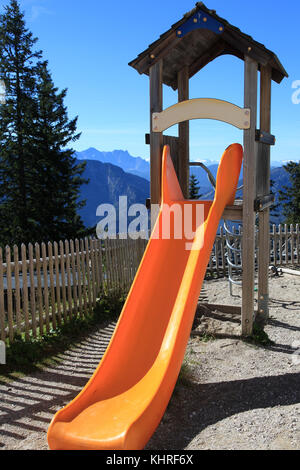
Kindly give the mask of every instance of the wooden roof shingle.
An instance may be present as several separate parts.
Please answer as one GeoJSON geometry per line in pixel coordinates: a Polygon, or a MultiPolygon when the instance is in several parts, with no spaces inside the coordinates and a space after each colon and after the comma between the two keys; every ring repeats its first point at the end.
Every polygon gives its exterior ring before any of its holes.
{"type": "Polygon", "coordinates": [[[209,63],[221,55],[230,54],[244,60],[245,56],[249,56],[258,62],[259,67],[269,65],[272,70],[272,79],[279,84],[288,75],[275,53],[269,50],[262,44],[256,41],[250,36],[217,15],[215,10],[209,10],[202,2],[198,2],[193,10],[187,13],[167,31],[163,34],[135,59],[128,63],[140,73],[149,75],[149,68],[159,60],[163,58],[163,83],[177,90],[177,74],[183,67],[188,66],[190,78],[209,63]]]}

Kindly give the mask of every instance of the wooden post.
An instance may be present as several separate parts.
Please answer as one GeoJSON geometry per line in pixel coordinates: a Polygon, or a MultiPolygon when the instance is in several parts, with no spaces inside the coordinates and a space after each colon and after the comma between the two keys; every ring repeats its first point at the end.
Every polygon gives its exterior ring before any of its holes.
{"type": "Polygon", "coordinates": [[[72,281],[73,289],[74,309],[74,314],[77,318],[78,312],[78,298],[77,291],[78,279],[76,271],[76,262],[74,245],[74,241],[70,239],[71,262],[72,268],[72,281]]]}
{"type": "Polygon", "coordinates": [[[55,266],[56,286],[56,292],[57,312],[57,317],[58,325],[60,326],[62,321],[61,310],[61,297],[60,284],[61,286],[60,277],[59,252],[58,245],[58,244],[59,243],[55,242],[54,243],[54,260],[55,266]]]}
{"type": "Polygon", "coordinates": [[[60,261],[61,277],[61,281],[60,285],[62,293],[63,314],[65,324],[67,321],[67,311],[66,290],[66,286],[65,265],[65,260],[64,245],[63,241],[59,241],[59,249],[60,249],[59,253],[60,261]]]}
{"type": "Polygon", "coordinates": [[[9,246],[6,246],[6,253],[5,257],[6,261],[6,267],[7,289],[7,315],[8,319],[9,339],[11,343],[14,339],[14,328],[13,309],[12,286],[12,276],[11,255],[11,251],[9,246]]]}
{"type": "Polygon", "coordinates": [[[152,114],[155,112],[161,112],[163,105],[163,93],[162,80],[163,62],[160,60],[150,68],[150,163],[151,185],[151,204],[160,204],[161,182],[161,164],[163,141],[163,134],[153,132],[152,127],[152,114]]]}
{"type": "Polygon", "coordinates": [[[84,240],[85,248],[86,259],[85,263],[86,267],[87,288],[88,307],[88,311],[91,312],[92,310],[92,291],[90,271],[90,261],[89,244],[88,239],[86,236],[84,240]]]}
{"type": "Polygon", "coordinates": [[[88,315],[88,300],[87,295],[86,274],[86,256],[85,251],[84,240],[80,238],[80,256],[81,260],[82,280],[82,288],[83,296],[84,316],[87,317],[88,315]]]}
{"type": "Polygon", "coordinates": [[[44,333],[43,309],[43,301],[42,290],[41,269],[41,264],[40,247],[38,243],[35,243],[35,250],[36,266],[37,288],[38,311],[39,313],[39,336],[42,336],[44,333]]]}
{"type": "Polygon", "coordinates": [[[20,287],[19,268],[20,270],[19,261],[19,253],[18,246],[14,245],[13,249],[14,257],[14,270],[15,292],[15,309],[16,319],[17,329],[20,334],[22,329],[21,324],[21,304],[20,291],[20,287]]]}
{"type": "Polygon", "coordinates": [[[56,329],[57,325],[56,318],[56,311],[55,296],[55,292],[54,271],[54,262],[53,251],[53,247],[51,242],[48,242],[48,247],[49,267],[49,274],[50,286],[51,306],[51,315],[52,325],[53,329],[56,329]]]}
{"type": "MultiPolygon", "coordinates": [[[[269,264],[270,242],[270,211],[266,210],[259,213],[258,254],[258,315],[257,319],[260,323],[264,323],[269,318],[269,291],[268,276],[269,264]]],[[[271,96],[272,74],[271,66],[261,66],[260,96],[260,130],[271,133],[271,96]]],[[[257,196],[264,196],[270,194],[270,145],[259,144],[259,154],[257,164],[257,196]]]]}
{"type": "Polygon", "coordinates": [[[69,242],[68,240],[65,240],[64,244],[65,248],[66,269],[67,290],[68,304],[68,309],[69,319],[73,319],[73,299],[72,295],[71,278],[71,256],[69,242]]]}
{"type": "Polygon", "coordinates": [[[28,287],[27,266],[27,258],[26,247],[23,243],[21,246],[22,272],[22,286],[23,308],[23,314],[25,325],[25,337],[26,341],[29,341],[30,336],[29,335],[29,314],[28,309],[29,311],[28,296],[28,287]]]}
{"type": "Polygon", "coordinates": [[[48,265],[46,248],[46,244],[44,242],[41,244],[42,252],[42,268],[43,272],[44,292],[44,302],[45,320],[46,330],[48,334],[50,331],[49,307],[49,299],[48,278],[48,265]]]}
{"type": "Polygon", "coordinates": [[[34,338],[38,337],[37,336],[36,319],[36,302],[35,298],[36,292],[35,286],[34,265],[33,245],[30,242],[28,246],[29,264],[30,288],[30,307],[31,315],[32,333],[34,338]]]}
{"type": "Polygon", "coordinates": [[[89,250],[90,252],[91,267],[92,281],[92,297],[93,307],[97,306],[96,305],[97,293],[98,295],[97,291],[96,282],[97,284],[96,277],[96,269],[95,256],[95,252],[93,240],[90,236],[88,239],[89,250]]]}
{"type": "Polygon", "coordinates": [[[79,311],[82,318],[84,316],[83,309],[83,301],[82,296],[83,294],[82,289],[83,291],[82,273],[81,268],[80,249],[79,240],[75,239],[76,260],[77,274],[77,281],[76,279],[78,289],[79,309],[79,311]]]}
{"type": "Polygon", "coordinates": [[[0,249],[0,339],[4,342],[6,338],[5,325],[5,314],[4,295],[4,273],[3,258],[3,254],[1,246],[0,249]]]}
{"type": "Polygon", "coordinates": [[[254,202],[256,194],[256,174],[257,144],[255,140],[257,115],[257,76],[258,64],[246,55],[245,60],[245,96],[244,94],[245,108],[251,108],[251,124],[250,129],[244,131],[244,150],[243,173],[244,188],[243,193],[243,240],[242,257],[243,269],[242,292],[242,336],[251,336],[253,328],[254,308],[255,265],[255,221],[254,202]]]}
{"type": "Polygon", "coordinates": [[[103,257],[102,244],[102,240],[98,240],[96,244],[97,248],[98,258],[99,279],[99,285],[98,292],[103,291],[104,286],[103,283],[103,272],[104,268],[103,263],[103,257]]]}
{"type": "Polygon", "coordinates": [[[299,264],[300,263],[300,259],[299,242],[299,224],[296,224],[296,246],[297,260],[297,264],[299,264]]]}
{"type": "MultiPolygon", "coordinates": [[[[189,198],[189,121],[186,121],[179,124],[179,153],[178,158],[179,180],[184,197],[187,199],[189,198]]],[[[189,68],[186,66],[178,72],[178,102],[185,101],[189,99],[189,68]]]]}

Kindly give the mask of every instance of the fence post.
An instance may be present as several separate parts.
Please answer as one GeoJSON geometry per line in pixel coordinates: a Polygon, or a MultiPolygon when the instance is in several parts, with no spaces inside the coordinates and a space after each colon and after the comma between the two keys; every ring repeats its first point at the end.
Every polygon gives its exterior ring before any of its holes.
{"type": "Polygon", "coordinates": [[[280,223],[279,228],[279,262],[281,266],[282,264],[282,259],[283,243],[282,230],[282,226],[280,223]]]}
{"type": "Polygon", "coordinates": [[[47,259],[46,246],[44,242],[41,244],[42,252],[42,267],[43,271],[44,291],[44,304],[45,316],[46,332],[49,333],[50,331],[49,307],[49,299],[48,278],[48,264],[47,259]]]}
{"type": "Polygon", "coordinates": [[[84,313],[83,312],[83,308],[82,289],[82,281],[81,283],[82,276],[81,269],[80,250],[79,241],[77,238],[75,241],[76,256],[77,274],[78,298],[79,298],[79,309],[81,317],[83,317],[84,313]]]}
{"type": "MultiPolygon", "coordinates": [[[[277,260],[277,231],[276,226],[277,225],[273,224],[273,231],[271,235],[271,237],[273,241],[273,244],[271,241],[269,246],[272,248],[273,247],[274,258],[273,262],[276,267],[278,263],[277,260]]],[[[271,256],[271,253],[270,254],[271,256]]]]}
{"type": "Polygon", "coordinates": [[[65,240],[65,251],[66,265],[67,281],[67,285],[68,305],[69,318],[70,320],[73,316],[73,302],[71,284],[71,270],[70,255],[69,244],[68,240],[65,240]]]}
{"type": "Polygon", "coordinates": [[[72,239],[70,242],[71,261],[72,269],[73,291],[74,311],[75,316],[79,315],[78,314],[78,305],[77,286],[77,282],[78,284],[76,273],[76,264],[74,248],[74,243],[72,239]]]}
{"type": "Polygon", "coordinates": [[[80,245],[81,255],[80,253],[81,258],[82,276],[82,285],[83,299],[84,311],[84,315],[87,316],[88,315],[87,300],[86,278],[85,259],[85,255],[84,240],[81,239],[80,241],[80,245]]]}
{"type": "Polygon", "coordinates": [[[295,264],[294,259],[294,250],[295,246],[294,245],[294,226],[292,223],[290,226],[291,248],[291,264],[293,265],[295,264]]]}
{"type": "Polygon", "coordinates": [[[22,309],[25,325],[25,340],[28,341],[30,336],[29,333],[29,317],[28,292],[27,271],[27,258],[26,247],[23,243],[21,246],[22,272],[22,290],[23,294],[22,299],[22,309]]]}
{"type": "Polygon", "coordinates": [[[43,334],[43,310],[42,293],[41,272],[41,262],[40,251],[40,247],[38,243],[36,243],[35,246],[36,265],[37,287],[38,311],[39,309],[39,320],[40,336],[44,335],[43,334]]]}
{"type": "Polygon", "coordinates": [[[64,246],[63,241],[60,241],[59,244],[60,261],[61,275],[61,286],[62,292],[63,310],[64,322],[67,322],[67,315],[66,296],[65,273],[65,263],[64,250],[64,246]]]}
{"type": "Polygon", "coordinates": [[[14,333],[13,310],[12,289],[12,282],[11,261],[11,251],[9,246],[6,246],[6,254],[5,258],[6,262],[6,267],[7,289],[7,308],[8,320],[9,338],[10,342],[12,342],[14,338],[14,333]]]}
{"type": "Polygon", "coordinates": [[[84,241],[85,245],[85,256],[86,254],[85,260],[87,277],[87,281],[88,301],[88,311],[91,312],[92,304],[92,292],[91,285],[90,266],[90,262],[89,247],[88,238],[86,237],[84,241]]]}
{"type": "Polygon", "coordinates": [[[5,317],[4,298],[4,294],[3,269],[3,254],[1,246],[0,249],[0,338],[3,342],[6,338],[5,327],[5,317]]]}
{"type": "Polygon", "coordinates": [[[297,260],[297,264],[300,264],[300,260],[299,243],[299,224],[296,224],[296,244],[297,260]]]}
{"type": "Polygon", "coordinates": [[[285,224],[284,226],[284,230],[285,246],[285,264],[287,265],[289,260],[288,257],[289,259],[288,248],[288,233],[287,224],[285,224]]]}
{"type": "Polygon", "coordinates": [[[21,325],[21,311],[20,290],[19,269],[19,252],[18,248],[15,244],[13,248],[14,258],[14,264],[13,266],[14,272],[15,290],[14,288],[15,296],[15,303],[16,323],[18,332],[21,333],[22,328],[21,325]]]}
{"type": "Polygon", "coordinates": [[[104,271],[103,260],[103,245],[102,240],[97,240],[96,242],[96,246],[98,245],[97,253],[99,253],[97,267],[98,265],[99,273],[99,283],[98,292],[103,291],[104,285],[103,286],[104,280],[104,274],[103,269],[104,271]]]}
{"type": "Polygon", "coordinates": [[[61,307],[60,278],[59,260],[58,247],[58,243],[54,241],[54,253],[55,273],[56,292],[57,312],[57,317],[58,325],[61,325],[62,321],[61,314],[61,307]]]}
{"type": "Polygon", "coordinates": [[[56,320],[56,314],[55,295],[54,274],[54,269],[53,250],[52,243],[48,241],[48,247],[49,267],[50,288],[51,302],[51,311],[52,325],[53,329],[56,329],[57,325],[56,320]]]}
{"type": "Polygon", "coordinates": [[[92,238],[90,238],[92,237],[88,238],[88,244],[90,255],[91,270],[92,278],[92,299],[93,307],[97,306],[96,305],[97,295],[96,279],[96,275],[95,268],[96,270],[95,261],[95,257],[94,246],[92,238]]]}
{"type": "MultiPolygon", "coordinates": [[[[96,297],[97,299],[100,292],[100,268],[101,270],[100,261],[100,253],[98,253],[98,245],[99,240],[95,239],[91,239],[94,255],[95,271],[96,281],[95,279],[96,287],[96,297]]],[[[101,246],[100,244],[99,250],[101,250],[101,246]]]]}
{"type": "Polygon", "coordinates": [[[32,324],[32,333],[34,338],[36,338],[37,334],[36,323],[36,309],[35,290],[35,286],[34,269],[33,250],[33,246],[31,243],[28,245],[29,265],[30,287],[30,305],[32,324]]]}
{"type": "Polygon", "coordinates": [[[111,264],[110,260],[109,251],[108,239],[106,237],[104,240],[104,250],[105,258],[104,256],[105,262],[106,280],[106,288],[108,292],[111,288],[112,283],[111,278],[111,269],[110,271],[111,264]]]}

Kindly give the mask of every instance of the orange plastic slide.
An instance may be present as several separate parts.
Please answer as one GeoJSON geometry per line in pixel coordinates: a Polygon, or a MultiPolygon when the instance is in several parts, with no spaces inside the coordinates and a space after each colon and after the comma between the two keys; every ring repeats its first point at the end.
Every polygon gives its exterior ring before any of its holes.
{"type": "Polygon", "coordinates": [[[143,449],[161,420],[174,389],[185,353],[203,280],[220,219],[226,205],[233,204],[241,167],[243,151],[239,144],[232,144],[224,153],[218,169],[217,184],[214,201],[190,201],[184,200],[173,166],[168,145],[164,148],[162,170],[162,204],[156,224],[109,346],[97,369],[85,387],[75,399],[55,415],[48,430],[48,442],[51,450],[136,450],[143,449]],[[197,205],[200,215],[204,207],[204,221],[196,221],[197,205]],[[194,224],[193,231],[185,230],[188,221],[194,224]],[[179,216],[185,211],[184,223],[179,216]],[[170,216],[170,205],[176,203],[173,209],[170,216]],[[171,219],[171,230],[166,221],[171,219]],[[189,231],[187,236],[179,233],[189,231]]]}

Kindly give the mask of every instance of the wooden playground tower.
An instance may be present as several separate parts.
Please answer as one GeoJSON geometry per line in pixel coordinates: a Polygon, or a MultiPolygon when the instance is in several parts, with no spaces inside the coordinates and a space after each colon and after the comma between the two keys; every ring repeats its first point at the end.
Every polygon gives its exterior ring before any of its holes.
{"type": "Polygon", "coordinates": [[[243,233],[242,256],[243,263],[241,316],[242,334],[246,336],[252,334],[254,318],[263,323],[268,317],[268,307],[269,293],[268,283],[269,267],[269,209],[274,200],[270,192],[270,146],[275,144],[275,138],[271,133],[271,90],[272,80],[279,83],[288,75],[276,55],[249,36],[243,33],[200,2],[195,7],[129,64],[141,74],[150,75],[150,135],[146,135],[146,141],[150,146],[151,180],[151,204],[158,204],[160,199],[160,179],[162,150],[164,145],[170,145],[171,153],[183,194],[188,200],[189,176],[189,120],[197,118],[215,119],[227,122],[243,130],[244,136],[243,185],[243,200],[225,210],[223,219],[243,222],[243,233]],[[223,101],[210,99],[189,100],[189,79],[209,63],[218,57],[227,54],[234,55],[244,61],[244,109],[223,101]],[[163,83],[178,91],[178,104],[163,111],[163,83]],[[257,311],[255,311],[255,222],[257,213],[259,218],[258,241],[258,294],[257,311]],[[178,137],[163,136],[163,131],[175,123],[179,124],[178,137]],[[260,122],[258,127],[257,121],[258,101],[258,71],[260,71],[260,122]]]}

